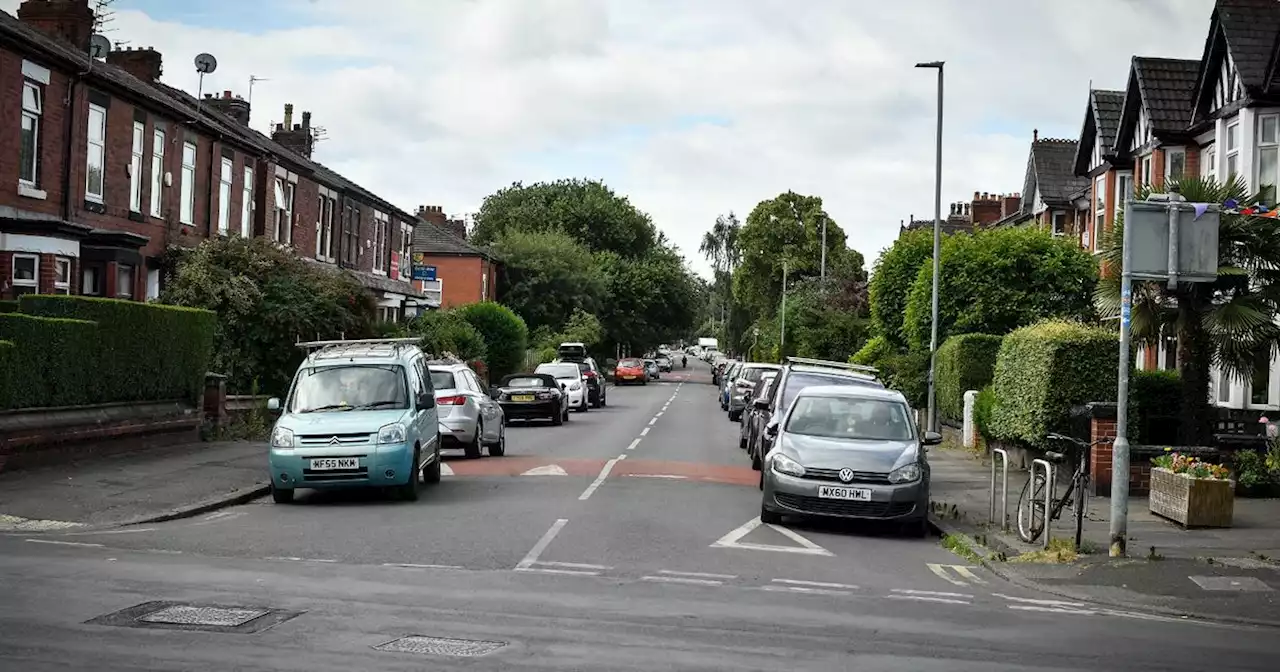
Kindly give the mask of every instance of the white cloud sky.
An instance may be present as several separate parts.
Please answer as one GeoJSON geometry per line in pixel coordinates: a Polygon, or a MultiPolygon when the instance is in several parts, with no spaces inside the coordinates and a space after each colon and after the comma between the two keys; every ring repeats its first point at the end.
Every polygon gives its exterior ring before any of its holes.
{"type": "MultiPolygon", "coordinates": [[[[932,215],[935,77],[912,66],[920,60],[947,61],[943,208],[978,191],[1019,191],[1033,127],[1044,137],[1077,137],[1089,87],[1123,88],[1131,55],[1200,58],[1213,0],[866,0],[226,0],[117,0],[110,38],[163,51],[166,82],[195,92],[198,80],[190,59],[203,50],[217,55],[220,69],[205,80],[204,91],[245,93],[250,74],[269,79],[253,89],[253,125],[263,131],[281,118],[284,103],[291,102],[329,132],[314,157],[403,208],[435,203],[454,213],[474,212],[485,196],[506,184],[568,177],[600,178],[649,214],[700,271],[707,267],[696,252],[698,240],[718,215],[733,210],[743,217],[758,203],[788,189],[819,196],[869,263],[896,237],[900,219],[932,215]]],[[[19,1],[0,0],[0,7],[13,13],[19,1]]]]}

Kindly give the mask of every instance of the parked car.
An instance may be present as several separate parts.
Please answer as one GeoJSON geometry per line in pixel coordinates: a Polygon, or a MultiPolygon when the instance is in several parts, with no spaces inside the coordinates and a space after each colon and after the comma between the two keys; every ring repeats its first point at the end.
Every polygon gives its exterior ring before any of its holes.
{"type": "Polygon", "coordinates": [[[615,385],[632,384],[639,384],[643,385],[647,384],[648,376],[643,361],[636,358],[625,358],[620,360],[615,367],[614,376],[615,385]]]}
{"type": "Polygon", "coordinates": [[[486,386],[465,363],[431,360],[427,365],[435,395],[441,429],[442,448],[461,448],[469,459],[479,458],[486,446],[491,457],[505,454],[505,417],[501,405],[493,399],[486,386]]]}
{"type": "Polygon", "coordinates": [[[575,409],[580,412],[587,412],[590,407],[587,396],[586,383],[578,364],[563,362],[542,363],[535,369],[535,373],[545,373],[553,376],[560,384],[563,391],[567,394],[570,408],[575,409]]]}
{"type": "Polygon", "coordinates": [[[727,388],[727,399],[726,410],[730,421],[739,422],[747,405],[750,396],[765,373],[778,371],[781,366],[774,364],[750,362],[742,365],[727,388]]]}
{"type": "Polygon", "coordinates": [[[283,403],[277,398],[268,399],[268,409],[282,411],[271,432],[267,462],[273,500],[280,504],[292,502],[297,488],[393,487],[404,499],[415,500],[419,497],[419,478],[431,484],[440,481],[440,430],[433,387],[425,366],[425,356],[417,346],[418,339],[371,339],[347,341],[318,341],[297,344],[309,351],[298,369],[283,403]]]}
{"type": "Polygon", "coordinates": [[[722,383],[722,377],[729,360],[718,354],[712,363],[712,383],[719,388],[722,383]]]}
{"type": "Polygon", "coordinates": [[[752,424],[748,431],[748,450],[754,469],[760,469],[762,460],[768,455],[772,442],[765,430],[770,424],[780,420],[780,416],[799,392],[806,387],[817,385],[851,385],[884,388],[883,384],[875,377],[873,368],[841,362],[793,357],[789,357],[774,380],[767,398],[753,402],[757,411],[752,417],[752,424]]]}
{"type": "Polygon", "coordinates": [[[816,385],[801,390],[782,415],[781,421],[768,427],[776,446],[761,473],[762,499],[760,521],[769,524],[781,524],[785,515],[794,515],[899,521],[914,535],[926,535],[930,474],[926,447],[940,443],[942,436],[934,432],[917,433],[906,397],[894,390],[858,385],[826,386],[816,385]]]}
{"type": "Polygon", "coordinates": [[[643,362],[646,373],[647,380],[660,380],[660,370],[656,360],[647,357],[643,362]]]}
{"type": "Polygon", "coordinates": [[[758,399],[766,399],[771,385],[778,372],[775,369],[764,373],[750,392],[745,408],[739,419],[740,426],[739,447],[745,451],[748,447],[748,430],[751,426],[753,419],[753,414],[757,412],[754,401],[758,399]]]}
{"type": "Polygon", "coordinates": [[[660,372],[672,372],[672,362],[668,354],[659,354],[655,359],[660,372]]]}
{"type": "Polygon", "coordinates": [[[509,374],[502,379],[494,390],[493,397],[500,403],[507,418],[526,420],[547,418],[556,426],[570,419],[568,396],[561,388],[555,377],[549,374],[536,373],[534,374],[509,374]]]}
{"type": "Polygon", "coordinates": [[[585,344],[580,342],[566,342],[559,344],[557,350],[557,358],[561,360],[575,363],[583,361],[587,358],[587,349],[585,344]]]}
{"type": "Polygon", "coordinates": [[[733,385],[738,373],[741,369],[742,363],[736,360],[730,360],[726,365],[723,373],[720,377],[718,394],[720,407],[722,411],[728,411],[728,405],[729,389],[733,385]]]}
{"type": "Polygon", "coordinates": [[[594,408],[600,408],[607,405],[607,385],[603,375],[593,358],[588,357],[577,363],[587,385],[588,401],[589,405],[594,408]]]}

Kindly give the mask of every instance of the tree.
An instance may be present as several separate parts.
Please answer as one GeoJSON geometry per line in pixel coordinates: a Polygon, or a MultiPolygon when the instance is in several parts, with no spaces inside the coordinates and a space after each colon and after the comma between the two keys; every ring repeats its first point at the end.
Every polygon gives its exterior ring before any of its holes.
{"type": "Polygon", "coordinates": [[[734,297],[757,316],[776,312],[781,297],[783,261],[787,262],[788,283],[807,277],[818,275],[822,253],[822,227],[825,220],[827,228],[826,242],[828,261],[834,256],[833,251],[841,252],[847,250],[845,233],[823,210],[821,198],[788,191],[771,200],[762,201],[751,212],[737,237],[741,260],[734,273],[734,297]]]}
{"type": "Polygon", "coordinates": [[[659,236],[649,216],[634,207],[627,198],[617,195],[600,181],[575,179],[527,185],[518,182],[487,197],[480,208],[471,237],[476,244],[489,244],[497,241],[502,235],[511,231],[562,231],[596,252],[608,251],[630,258],[643,256],[657,244],[659,236]]]}
{"type": "Polygon", "coordinates": [[[503,261],[503,270],[499,282],[499,292],[504,304],[510,307],[524,319],[528,328],[534,330],[544,327],[554,330],[559,329],[578,308],[592,313],[600,309],[605,293],[605,276],[599,263],[588,248],[563,231],[526,231],[513,229],[503,233],[494,241],[493,250],[503,261]]]}
{"type": "Polygon", "coordinates": [[[413,319],[408,325],[407,334],[422,337],[420,346],[424,351],[433,355],[441,356],[447,353],[469,362],[486,358],[486,345],[482,334],[456,310],[436,310],[422,313],[413,319]]]}
{"type": "MultiPolygon", "coordinates": [[[[1003,227],[968,234],[950,235],[943,241],[940,265],[939,300],[939,344],[950,335],[966,333],[1003,334],[1046,318],[1092,319],[1092,296],[1097,280],[1097,266],[1093,256],[1074,243],[1033,227],[1003,227]]],[[[903,329],[911,349],[928,349],[931,336],[932,264],[921,264],[908,297],[903,329]]]]}
{"type": "Polygon", "coordinates": [[[488,360],[486,364],[490,378],[495,379],[520,370],[525,360],[528,341],[528,330],[523,320],[506,306],[490,301],[462,305],[454,310],[480,333],[485,342],[488,360]]]}
{"type": "MultiPolygon", "coordinates": [[[[1202,445],[1210,439],[1212,420],[1209,404],[1211,366],[1215,364],[1232,379],[1249,380],[1261,363],[1269,370],[1271,360],[1280,349],[1280,328],[1275,324],[1280,310],[1280,233],[1274,219],[1224,212],[1219,231],[1217,280],[1210,283],[1180,283],[1170,291],[1165,283],[1135,282],[1132,297],[1132,336],[1136,342],[1154,347],[1167,332],[1176,333],[1178,344],[1177,361],[1182,384],[1179,438],[1184,445],[1202,445]]],[[[1101,239],[1105,271],[1094,298],[1099,312],[1108,318],[1119,315],[1124,218],[1118,216],[1115,228],[1101,239]]],[[[1240,178],[1224,185],[1211,179],[1190,178],[1169,185],[1190,202],[1254,204],[1260,201],[1240,178]]],[[[1135,198],[1145,199],[1152,191],[1143,188],[1135,198]]]]}
{"type": "Polygon", "coordinates": [[[882,250],[875,264],[869,287],[870,310],[874,332],[894,348],[901,349],[906,347],[907,341],[903,326],[908,297],[920,269],[932,257],[932,232],[924,230],[905,231],[891,246],[882,250]]]}
{"type": "Polygon", "coordinates": [[[607,279],[607,300],[599,316],[605,328],[608,346],[630,344],[633,351],[639,351],[666,341],[678,339],[693,327],[698,295],[692,273],[685,267],[683,259],[671,248],[657,248],[641,259],[626,259],[614,253],[601,253],[597,255],[607,279]]]}

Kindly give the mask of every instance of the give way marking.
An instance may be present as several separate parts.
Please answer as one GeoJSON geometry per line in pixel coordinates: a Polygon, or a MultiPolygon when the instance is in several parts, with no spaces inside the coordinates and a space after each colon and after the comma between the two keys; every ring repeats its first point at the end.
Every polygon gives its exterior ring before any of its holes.
{"type": "Polygon", "coordinates": [[[757,517],[728,533],[711,545],[712,548],[732,548],[752,550],[769,551],[833,557],[833,553],[795,532],[783,526],[770,524],[763,524],[793,541],[799,546],[774,545],[740,541],[762,525],[762,521],[757,517]]]}

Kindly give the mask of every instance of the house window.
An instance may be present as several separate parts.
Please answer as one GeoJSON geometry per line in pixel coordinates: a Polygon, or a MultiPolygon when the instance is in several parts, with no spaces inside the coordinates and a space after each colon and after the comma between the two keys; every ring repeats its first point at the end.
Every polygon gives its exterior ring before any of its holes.
{"type": "Polygon", "coordinates": [[[230,210],[230,201],[232,192],[234,163],[232,159],[224,157],[221,161],[219,192],[219,204],[218,227],[220,235],[228,235],[231,215],[230,210]]]}
{"type": "Polygon", "coordinates": [[[1140,165],[1141,185],[1145,187],[1152,187],[1152,157],[1149,155],[1140,160],[1140,165]]]}
{"type": "Polygon", "coordinates": [[[1275,204],[1276,186],[1280,181],[1280,115],[1270,114],[1259,116],[1257,129],[1258,167],[1257,182],[1263,203],[1275,204]]]}
{"type": "Polygon", "coordinates": [[[1269,403],[1270,393],[1271,354],[1269,350],[1257,357],[1251,374],[1250,385],[1250,397],[1249,401],[1251,405],[1265,405],[1269,403]]]}
{"type": "Polygon", "coordinates": [[[56,257],[54,261],[55,266],[54,283],[54,294],[70,294],[70,288],[72,264],[71,259],[63,257],[56,257]]]}
{"type": "MultiPolygon", "coordinates": [[[[487,269],[482,272],[482,286],[481,301],[488,300],[489,274],[487,269]]],[[[1063,213],[1055,213],[1059,215],[1063,213]]]]}
{"type": "Polygon", "coordinates": [[[120,264],[117,267],[116,298],[132,298],[133,294],[134,278],[134,267],[130,265],[120,264]]]}
{"type": "Polygon", "coordinates": [[[1228,126],[1226,130],[1226,172],[1228,180],[1233,180],[1238,173],[1239,163],[1239,125],[1238,122],[1228,126]]]}
{"type": "Polygon", "coordinates": [[[1091,241],[1091,249],[1097,249],[1098,241],[1105,228],[1106,208],[1106,175],[1100,175],[1095,178],[1094,187],[1094,200],[1095,204],[1093,233],[1091,241]]]}
{"type": "Polygon", "coordinates": [[[276,205],[273,232],[274,240],[286,244],[292,244],[292,229],[295,189],[295,185],[282,178],[276,178],[274,184],[276,205]]]}
{"type": "Polygon", "coordinates": [[[20,160],[20,182],[32,187],[37,186],[39,171],[40,145],[40,134],[43,111],[43,88],[35,82],[26,79],[23,84],[20,160]]]}
{"type": "Polygon", "coordinates": [[[387,215],[383,213],[374,211],[373,244],[374,258],[372,267],[375,272],[386,273],[387,258],[389,225],[387,215]]]}
{"type": "Polygon", "coordinates": [[[1159,354],[1160,364],[1160,368],[1172,371],[1177,369],[1177,359],[1178,339],[1176,333],[1172,333],[1171,329],[1166,328],[1162,334],[1161,347],[1161,351],[1159,354]]]}
{"type": "Polygon", "coordinates": [[[81,293],[90,296],[99,296],[102,294],[101,271],[99,267],[93,266],[84,266],[82,269],[82,286],[81,293]]]}
{"type": "Polygon", "coordinates": [[[1217,175],[1216,154],[1216,149],[1214,145],[1210,144],[1203,151],[1202,178],[1212,178],[1216,180],[1217,175]]]}
{"type": "Polygon", "coordinates": [[[358,260],[359,248],[360,219],[361,215],[359,209],[351,205],[346,205],[343,224],[342,259],[343,263],[350,266],[354,266],[358,260]]]}
{"type": "Polygon", "coordinates": [[[333,223],[335,203],[333,199],[321,193],[318,200],[316,232],[316,258],[321,260],[334,261],[334,228],[333,223]]]}
{"type": "Polygon", "coordinates": [[[241,235],[247,238],[252,235],[252,223],[254,207],[254,170],[251,166],[245,165],[244,170],[242,192],[241,235]]]}
{"type": "Polygon", "coordinates": [[[1186,152],[1184,148],[1174,148],[1166,150],[1166,179],[1176,181],[1181,179],[1185,175],[1186,161],[1186,152]]]}
{"type": "Polygon", "coordinates": [[[184,142],[182,157],[182,169],[180,222],[189,225],[194,224],[196,164],[196,145],[192,142],[184,142]]]}
{"type": "Polygon", "coordinates": [[[152,217],[162,217],[162,194],[164,174],[164,167],[165,145],[166,136],[164,131],[158,128],[153,131],[153,145],[151,161],[150,209],[152,217]]]}
{"type": "Polygon", "coordinates": [[[14,297],[38,293],[39,263],[39,255],[29,254],[13,254],[12,259],[12,285],[14,297]]]}
{"type": "Polygon", "coordinates": [[[1225,404],[1229,404],[1231,400],[1231,381],[1229,376],[1225,370],[1219,370],[1217,378],[1217,398],[1219,403],[1225,404]]]}
{"type": "Polygon", "coordinates": [[[134,121],[131,142],[131,156],[129,168],[130,198],[130,212],[142,213],[142,175],[145,141],[145,124],[134,121]]]}
{"type": "Polygon", "coordinates": [[[104,196],[106,109],[91,103],[89,107],[86,164],[86,199],[97,202],[102,204],[104,196]]]}
{"type": "Polygon", "coordinates": [[[1059,236],[1065,235],[1066,231],[1066,212],[1054,211],[1051,217],[1052,235],[1059,236]]]}
{"type": "Polygon", "coordinates": [[[413,227],[406,223],[401,223],[400,229],[401,231],[399,269],[399,275],[401,279],[407,280],[411,278],[411,265],[413,234],[413,227]]]}

